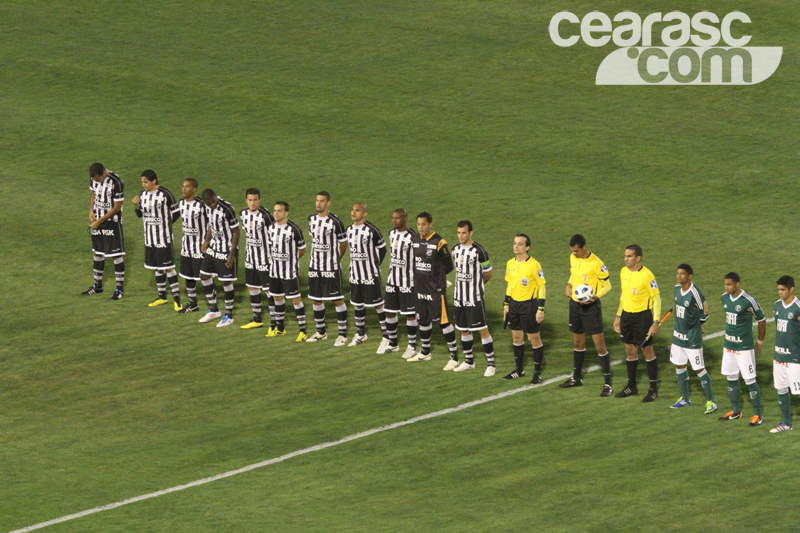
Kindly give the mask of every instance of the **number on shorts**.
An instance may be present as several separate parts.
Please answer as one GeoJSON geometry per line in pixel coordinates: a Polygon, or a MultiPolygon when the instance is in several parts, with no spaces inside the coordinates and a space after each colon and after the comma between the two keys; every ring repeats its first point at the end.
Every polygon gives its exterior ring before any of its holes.
{"type": "Polygon", "coordinates": [[[754,370],[752,365],[750,365],[748,366],[750,374],[754,373],[754,370]]]}
{"type": "Polygon", "coordinates": [[[699,366],[701,364],[701,360],[700,356],[696,356],[696,364],[699,366]]]}

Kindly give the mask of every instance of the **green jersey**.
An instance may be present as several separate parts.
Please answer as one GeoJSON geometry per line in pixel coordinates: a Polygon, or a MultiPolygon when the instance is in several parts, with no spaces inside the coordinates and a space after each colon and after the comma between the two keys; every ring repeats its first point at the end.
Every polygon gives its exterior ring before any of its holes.
{"type": "Polygon", "coordinates": [[[724,347],[729,350],[738,351],[750,350],[754,349],[752,321],[753,315],[759,323],[766,320],[764,313],[755,298],[742,289],[738,296],[732,297],[726,293],[722,294],[721,299],[725,313],[725,336],[724,347]]]}
{"type": "Polygon", "coordinates": [[[800,300],[796,297],[787,307],[780,298],[773,306],[776,325],[776,331],[774,361],[781,362],[800,363],[800,300]]]}
{"type": "Polygon", "coordinates": [[[674,289],[674,297],[675,319],[672,343],[677,346],[690,349],[702,349],[702,324],[709,318],[705,310],[705,300],[704,296],[698,287],[692,283],[687,291],[683,292],[681,285],[677,284],[674,289]]]}

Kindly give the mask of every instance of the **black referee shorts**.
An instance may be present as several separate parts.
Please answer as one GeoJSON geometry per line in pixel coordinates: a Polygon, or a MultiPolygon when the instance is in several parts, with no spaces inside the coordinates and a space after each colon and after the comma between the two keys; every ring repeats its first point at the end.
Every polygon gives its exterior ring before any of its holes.
{"type": "Polygon", "coordinates": [[[646,310],[641,312],[631,313],[623,311],[621,316],[620,325],[620,337],[623,343],[627,344],[650,346],[653,342],[652,336],[644,343],[648,333],[654,322],[652,310],[646,310]]]}
{"type": "Polygon", "coordinates": [[[593,335],[603,333],[604,329],[601,302],[599,299],[593,303],[583,304],[570,299],[569,310],[569,328],[572,333],[593,335]]]}
{"type": "Polygon", "coordinates": [[[507,321],[511,329],[517,331],[522,331],[527,334],[539,333],[540,329],[540,325],[536,320],[536,314],[538,310],[538,299],[531,299],[533,300],[521,301],[511,300],[508,310],[507,321]]]}

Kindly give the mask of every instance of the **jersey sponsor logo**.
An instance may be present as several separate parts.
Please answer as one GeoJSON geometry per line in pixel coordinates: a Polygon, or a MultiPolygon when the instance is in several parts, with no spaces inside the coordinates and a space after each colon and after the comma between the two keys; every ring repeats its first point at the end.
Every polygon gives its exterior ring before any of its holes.
{"type": "Polygon", "coordinates": [[[371,285],[369,286],[375,285],[375,279],[362,280],[360,281],[351,276],[350,278],[350,282],[351,284],[364,285],[371,285]]]}
{"type": "Polygon", "coordinates": [[[96,199],[95,204],[95,208],[97,209],[101,209],[110,210],[111,208],[111,203],[98,201],[96,199]]]}
{"type": "Polygon", "coordinates": [[[268,272],[269,270],[269,266],[267,265],[257,265],[256,268],[256,270],[264,272],[268,272]]]}
{"type": "Polygon", "coordinates": [[[321,271],[309,270],[308,275],[309,278],[315,278],[319,277],[326,278],[337,278],[337,272],[329,271],[321,271]]]}
{"type": "Polygon", "coordinates": [[[93,235],[110,236],[114,236],[114,230],[112,229],[93,229],[91,233],[93,235]]]}
{"type": "Polygon", "coordinates": [[[160,243],[156,243],[150,246],[152,248],[167,248],[167,245],[165,244],[160,243]]]}
{"type": "Polygon", "coordinates": [[[430,263],[423,261],[420,257],[415,257],[415,270],[422,272],[429,272],[432,270],[432,266],[430,263]]]}
{"type": "Polygon", "coordinates": [[[743,342],[741,338],[741,337],[726,334],[725,336],[725,340],[736,343],[741,343],[743,342]]]}
{"type": "Polygon", "coordinates": [[[433,296],[428,294],[417,293],[417,298],[422,300],[433,301],[433,296]]]}
{"type": "Polygon", "coordinates": [[[387,285],[385,290],[386,290],[387,293],[392,293],[392,294],[396,292],[395,289],[395,287],[391,285],[387,285]]]}
{"type": "Polygon", "coordinates": [[[520,281],[522,286],[526,287],[529,283],[529,278],[521,278],[521,280],[520,281]]]}
{"type": "Polygon", "coordinates": [[[776,354],[787,355],[792,355],[790,350],[782,347],[776,346],[775,348],[775,352],[776,354]]]}
{"type": "Polygon", "coordinates": [[[456,278],[457,280],[470,281],[474,278],[473,277],[472,273],[467,272],[461,273],[461,272],[457,274],[456,278]]]}
{"type": "Polygon", "coordinates": [[[360,252],[352,252],[351,250],[351,260],[361,261],[365,261],[369,259],[369,255],[368,253],[360,252]]]}
{"type": "Polygon", "coordinates": [[[468,301],[464,302],[459,303],[459,307],[475,307],[475,303],[468,301]]]}
{"type": "Polygon", "coordinates": [[[195,228],[187,227],[184,224],[183,229],[183,235],[186,236],[196,236],[200,234],[199,230],[195,228]]]}
{"type": "Polygon", "coordinates": [[[312,244],[315,251],[316,252],[328,252],[331,248],[331,246],[327,244],[321,244],[317,238],[313,238],[312,240],[312,244]]]}
{"type": "Polygon", "coordinates": [[[223,260],[227,261],[228,257],[227,254],[224,253],[211,250],[208,250],[207,253],[209,255],[213,258],[219,260],[223,260]]]}
{"type": "Polygon", "coordinates": [[[403,259],[398,259],[393,257],[390,262],[390,266],[404,268],[406,265],[406,261],[403,259]]]}
{"type": "MultiPolygon", "coordinates": [[[[788,326],[788,320],[778,319],[776,321],[776,328],[778,332],[787,332],[788,326]]],[[[790,314],[789,318],[792,318],[790,314]]]]}
{"type": "Polygon", "coordinates": [[[406,294],[411,294],[412,292],[412,288],[410,287],[399,287],[400,292],[406,294]]]}
{"type": "Polygon", "coordinates": [[[688,335],[675,331],[673,333],[675,338],[676,338],[683,341],[689,341],[688,335]]]}
{"type": "Polygon", "coordinates": [[[264,242],[260,239],[252,238],[248,238],[247,241],[247,246],[252,247],[262,247],[263,243],[264,242]]]}
{"type": "Polygon", "coordinates": [[[289,261],[290,254],[286,253],[281,253],[274,250],[273,251],[272,256],[274,260],[281,261],[285,261],[283,262],[289,261]]]}
{"type": "Polygon", "coordinates": [[[162,218],[158,216],[147,215],[145,216],[144,217],[144,222],[145,224],[154,225],[160,225],[162,222],[162,218]]]}

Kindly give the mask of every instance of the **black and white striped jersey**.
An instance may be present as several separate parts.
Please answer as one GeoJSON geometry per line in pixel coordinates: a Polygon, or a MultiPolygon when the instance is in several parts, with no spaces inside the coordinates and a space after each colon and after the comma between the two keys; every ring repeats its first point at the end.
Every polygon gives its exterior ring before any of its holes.
{"type": "Polygon", "coordinates": [[[208,228],[208,215],[206,206],[200,197],[195,197],[190,203],[185,199],[181,199],[179,203],[179,207],[182,220],[182,232],[181,255],[186,257],[199,258],[201,259],[203,255],[201,251],[203,242],[208,228]]]}
{"type": "Polygon", "coordinates": [[[350,224],[347,228],[346,233],[350,251],[350,283],[356,283],[369,281],[381,276],[380,264],[385,254],[386,245],[379,229],[370,222],[366,221],[361,225],[350,224]]]}
{"type": "Polygon", "coordinates": [[[268,228],[269,240],[271,249],[270,266],[270,276],[279,279],[293,279],[299,277],[299,252],[306,247],[302,232],[294,222],[290,221],[282,225],[275,223],[268,228]]]}
{"type": "MultiPolygon", "coordinates": [[[[114,207],[114,202],[122,202],[124,199],[124,183],[118,175],[109,170],[109,175],[102,182],[97,182],[90,177],[90,190],[95,194],[94,214],[98,220],[114,207]]],[[[110,219],[115,222],[122,222],[122,210],[110,219]]]]}
{"type": "Polygon", "coordinates": [[[274,219],[270,212],[264,207],[260,207],[256,211],[252,211],[248,208],[243,209],[240,213],[241,223],[246,235],[246,253],[245,264],[246,268],[252,269],[260,267],[269,268],[270,250],[268,230],[271,225],[274,224],[274,219]]]}
{"type": "Polygon", "coordinates": [[[309,232],[311,239],[311,253],[309,269],[320,271],[336,271],[340,269],[339,243],[345,242],[347,238],[344,225],[337,215],[329,212],[328,216],[322,217],[315,213],[309,216],[308,220],[309,232]]]}
{"type": "Polygon", "coordinates": [[[390,267],[387,281],[387,285],[392,285],[405,288],[412,288],[414,285],[414,258],[412,238],[418,234],[410,229],[401,232],[396,229],[392,229],[389,234],[390,262],[390,267]]]}
{"type": "Polygon", "coordinates": [[[219,197],[215,208],[206,207],[212,238],[209,245],[208,251],[220,254],[229,254],[231,250],[233,229],[239,227],[239,223],[233,205],[219,197]]]}
{"type": "Polygon", "coordinates": [[[453,247],[452,252],[453,261],[455,266],[456,276],[454,296],[454,305],[460,307],[470,307],[484,300],[484,290],[483,273],[492,270],[487,250],[477,243],[473,242],[471,246],[465,246],[459,243],[453,247]]]}
{"type": "Polygon", "coordinates": [[[145,246],[149,247],[164,248],[173,241],[173,232],[172,228],[173,220],[179,214],[179,208],[172,192],[164,187],[160,186],[152,191],[142,190],[139,195],[140,203],[135,213],[143,219],[145,246]]]}

